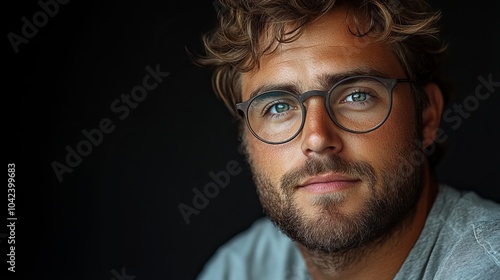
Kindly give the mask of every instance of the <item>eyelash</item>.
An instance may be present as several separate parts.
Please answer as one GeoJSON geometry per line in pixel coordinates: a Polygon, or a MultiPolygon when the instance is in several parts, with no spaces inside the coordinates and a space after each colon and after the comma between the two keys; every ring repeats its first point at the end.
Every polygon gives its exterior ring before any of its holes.
{"type": "Polygon", "coordinates": [[[291,105],[285,100],[276,100],[268,104],[263,108],[263,112],[262,116],[269,114],[273,116],[271,117],[276,117],[286,113],[281,113],[273,114],[275,113],[270,113],[271,108],[276,105],[282,103],[288,104],[291,108],[295,107],[291,105]]]}
{"type": "Polygon", "coordinates": [[[373,98],[377,98],[371,93],[371,91],[364,89],[358,89],[356,90],[355,90],[346,95],[341,101],[342,104],[350,103],[354,104],[355,103],[362,105],[367,102],[369,102],[369,99],[373,98]],[[354,94],[358,94],[356,93],[365,94],[368,96],[367,100],[363,101],[355,101],[349,102],[345,101],[346,99],[354,94]]]}

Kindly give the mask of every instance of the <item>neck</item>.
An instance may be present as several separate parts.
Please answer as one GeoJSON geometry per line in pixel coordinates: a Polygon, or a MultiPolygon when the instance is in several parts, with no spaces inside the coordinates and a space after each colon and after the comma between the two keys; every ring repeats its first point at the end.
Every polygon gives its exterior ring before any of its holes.
{"type": "Polygon", "coordinates": [[[420,235],[437,193],[437,183],[434,177],[430,172],[428,168],[424,168],[424,186],[420,197],[414,210],[398,228],[394,230],[391,234],[362,247],[343,252],[327,255],[323,253],[309,250],[300,244],[297,245],[303,256],[309,272],[314,280],[333,279],[393,279],[401,267],[420,235]]]}

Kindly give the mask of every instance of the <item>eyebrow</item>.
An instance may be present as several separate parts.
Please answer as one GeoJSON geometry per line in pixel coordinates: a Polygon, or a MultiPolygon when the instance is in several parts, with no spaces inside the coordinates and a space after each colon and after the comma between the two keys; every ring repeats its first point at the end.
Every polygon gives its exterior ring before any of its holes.
{"type": "MultiPolygon", "coordinates": [[[[343,79],[353,76],[366,75],[386,78],[389,76],[377,70],[372,68],[358,68],[352,70],[338,73],[330,74],[323,74],[316,78],[316,79],[322,90],[328,90],[335,84],[343,79]]],[[[298,94],[300,93],[300,88],[298,82],[294,82],[290,83],[274,83],[264,84],[260,86],[251,92],[249,99],[250,99],[264,92],[278,90],[282,90],[298,94]]]]}

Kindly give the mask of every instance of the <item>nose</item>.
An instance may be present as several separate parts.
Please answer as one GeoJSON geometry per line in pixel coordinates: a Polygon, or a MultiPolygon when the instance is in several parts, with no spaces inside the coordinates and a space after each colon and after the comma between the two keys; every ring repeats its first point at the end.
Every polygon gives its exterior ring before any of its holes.
{"type": "Polygon", "coordinates": [[[311,97],[306,104],[306,116],[304,122],[304,126],[300,134],[301,148],[303,152],[306,156],[311,156],[324,155],[332,153],[339,153],[342,149],[342,142],[339,133],[341,129],[337,127],[330,117],[326,108],[324,98],[318,97],[311,97]]]}

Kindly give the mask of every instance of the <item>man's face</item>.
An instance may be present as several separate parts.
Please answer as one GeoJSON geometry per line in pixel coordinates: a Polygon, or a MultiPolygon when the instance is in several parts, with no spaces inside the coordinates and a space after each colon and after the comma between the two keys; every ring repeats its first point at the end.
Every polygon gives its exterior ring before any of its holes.
{"type": "MultiPolygon", "coordinates": [[[[357,134],[344,131],[334,124],[327,112],[322,97],[316,96],[306,100],[307,115],[303,129],[293,140],[284,144],[273,145],[262,142],[250,134],[247,127],[245,134],[245,144],[261,203],[268,216],[289,236],[310,249],[325,252],[336,252],[358,247],[386,235],[398,226],[412,211],[421,192],[421,172],[418,166],[410,170],[403,168],[402,162],[408,162],[410,155],[418,149],[414,143],[420,139],[409,84],[402,83],[394,87],[392,113],[381,127],[369,133],[357,134]]],[[[295,87],[300,93],[315,89],[328,90],[324,77],[354,72],[378,73],[388,78],[406,78],[400,63],[385,45],[371,41],[368,37],[359,38],[352,35],[347,28],[344,12],[334,12],[308,26],[301,37],[292,43],[280,45],[276,52],[265,56],[261,59],[259,68],[242,76],[242,100],[248,100],[253,92],[262,87],[295,87]]]]}

